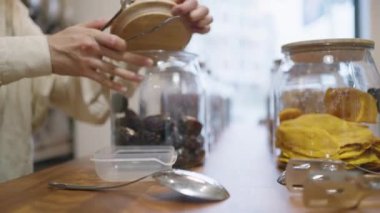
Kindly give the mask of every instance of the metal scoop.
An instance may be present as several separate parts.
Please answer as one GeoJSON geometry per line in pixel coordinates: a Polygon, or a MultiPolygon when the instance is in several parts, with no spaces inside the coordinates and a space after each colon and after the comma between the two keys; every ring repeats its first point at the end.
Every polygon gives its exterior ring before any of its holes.
{"type": "Polygon", "coordinates": [[[106,24],[102,27],[101,31],[103,31],[109,27],[110,26],[111,26],[114,21],[123,11],[129,4],[135,2],[132,0],[133,1],[129,0],[130,1],[124,0],[120,0],[120,4],[121,6],[119,10],[106,24]]]}
{"type": "Polygon", "coordinates": [[[54,182],[50,182],[49,186],[57,189],[74,190],[80,190],[93,191],[104,190],[122,187],[135,183],[146,178],[151,177],[157,182],[161,185],[169,188],[173,190],[189,197],[205,200],[212,201],[221,201],[226,199],[230,196],[227,190],[220,184],[216,181],[211,178],[199,173],[177,169],[172,169],[168,170],[160,171],[154,173],[137,179],[126,183],[110,185],[81,185],[64,183],[54,182]]]}

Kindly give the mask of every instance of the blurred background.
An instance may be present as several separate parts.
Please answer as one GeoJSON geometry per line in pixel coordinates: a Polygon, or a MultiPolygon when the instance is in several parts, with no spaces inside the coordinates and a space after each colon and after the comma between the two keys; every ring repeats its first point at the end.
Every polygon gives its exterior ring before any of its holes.
{"type": "MultiPolygon", "coordinates": [[[[216,0],[199,0],[200,3],[208,6],[214,18],[211,32],[206,36],[195,35],[186,50],[198,54],[204,68],[207,72],[211,81],[206,87],[211,93],[215,94],[224,105],[223,112],[229,122],[252,123],[265,117],[266,109],[265,101],[271,80],[270,71],[275,60],[281,58],[281,46],[286,43],[303,40],[330,38],[347,38],[358,37],[371,39],[380,45],[380,1],[374,0],[238,0],[221,2],[216,0]]],[[[37,168],[41,168],[77,157],[89,156],[100,148],[110,144],[110,121],[100,127],[72,121],[60,112],[51,110],[51,115],[45,126],[38,131],[35,136],[36,144],[36,162],[37,168]]],[[[47,33],[52,33],[67,26],[78,23],[100,18],[110,18],[119,8],[119,0],[25,0],[24,2],[30,9],[31,16],[42,28],[47,33]]],[[[380,48],[375,48],[373,55],[378,64],[380,60],[380,48]]]]}

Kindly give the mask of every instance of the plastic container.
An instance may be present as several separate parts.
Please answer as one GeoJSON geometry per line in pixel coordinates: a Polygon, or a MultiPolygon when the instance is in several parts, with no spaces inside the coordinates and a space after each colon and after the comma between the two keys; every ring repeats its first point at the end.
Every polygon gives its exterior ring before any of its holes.
{"type": "MultiPolygon", "coordinates": [[[[172,146],[122,146],[124,147],[117,146],[102,149],[96,152],[91,160],[95,162],[95,169],[98,176],[106,181],[131,181],[144,176],[154,173],[154,172],[171,168],[177,158],[177,154],[172,146]]],[[[143,180],[149,180],[148,178],[143,180]]]]}
{"type": "Polygon", "coordinates": [[[149,67],[138,67],[135,71],[140,74],[145,76],[144,80],[137,88],[133,97],[138,100],[134,108],[128,98],[118,93],[112,93],[112,107],[111,118],[112,138],[113,144],[120,146],[137,145],[173,145],[178,153],[178,159],[173,167],[180,168],[190,168],[202,165],[205,160],[207,147],[208,147],[205,135],[205,130],[207,129],[205,112],[206,108],[205,92],[201,83],[199,73],[199,63],[195,54],[184,52],[156,51],[139,51],[138,53],[152,58],[155,62],[155,66],[149,67]]]}
{"type": "Polygon", "coordinates": [[[380,152],[379,129],[380,77],[370,51],[374,48],[374,41],[359,39],[325,39],[292,43],[283,46],[284,60],[276,77],[274,92],[275,101],[276,135],[276,146],[279,152],[278,161],[281,167],[291,158],[314,159],[319,158],[345,161],[350,167],[359,166],[376,169],[380,168],[380,152]]]}

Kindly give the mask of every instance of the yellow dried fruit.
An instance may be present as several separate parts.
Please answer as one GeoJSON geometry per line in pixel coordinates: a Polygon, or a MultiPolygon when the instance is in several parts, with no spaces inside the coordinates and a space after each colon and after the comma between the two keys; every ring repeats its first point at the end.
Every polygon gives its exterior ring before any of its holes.
{"type": "Polygon", "coordinates": [[[353,88],[331,88],[326,91],[324,100],[325,108],[326,112],[328,113],[349,121],[360,122],[376,123],[377,117],[377,105],[375,98],[369,94],[353,88]]]}
{"type": "Polygon", "coordinates": [[[276,144],[281,150],[286,152],[288,156],[293,155],[301,155],[312,158],[351,158],[360,155],[371,146],[375,138],[368,127],[353,122],[349,122],[328,114],[306,114],[294,119],[285,121],[281,123],[276,132],[276,144]],[[356,149],[360,146],[361,150],[356,149]]]}
{"type": "Polygon", "coordinates": [[[280,112],[279,115],[280,122],[282,122],[286,120],[294,119],[302,115],[303,113],[300,109],[296,108],[286,108],[280,112]]]}

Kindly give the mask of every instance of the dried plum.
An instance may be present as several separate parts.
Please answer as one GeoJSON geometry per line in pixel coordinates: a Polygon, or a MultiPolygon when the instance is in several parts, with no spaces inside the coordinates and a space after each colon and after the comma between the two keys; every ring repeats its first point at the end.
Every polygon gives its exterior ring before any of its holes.
{"type": "Polygon", "coordinates": [[[180,133],[180,134],[187,135],[197,136],[200,135],[203,126],[196,118],[189,116],[184,116],[178,123],[178,129],[180,133]]]}
{"type": "Polygon", "coordinates": [[[115,121],[115,125],[118,127],[127,127],[132,129],[136,131],[138,131],[142,129],[142,123],[140,119],[136,113],[131,110],[127,110],[124,117],[118,118],[115,121]]]}
{"type": "Polygon", "coordinates": [[[119,127],[115,133],[115,141],[116,145],[134,145],[138,144],[138,138],[139,140],[137,133],[132,129],[125,127],[119,127]]]}
{"type": "MultiPolygon", "coordinates": [[[[174,166],[180,168],[189,168],[200,165],[204,162],[205,154],[204,139],[201,135],[201,133],[203,126],[196,118],[189,116],[185,116],[178,120],[173,121],[171,117],[159,114],[160,115],[149,116],[141,120],[139,116],[133,111],[129,109],[122,111],[120,107],[115,120],[114,137],[114,141],[116,145],[170,145],[174,146],[178,153],[178,158],[174,166]]],[[[116,96],[115,99],[120,97],[116,96]]],[[[121,99],[117,101],[122,101],[121,99]]]]}
{"type": "Polygon", "coordinates": [[[190,136],[185,136],[182,140],[183,146],[188,149],[193,150],[195,150],[202,149],[204,142],[204,141],[203,137],[199,136],[200,137],[190,136]]]}
{"type": "Polygon", "coordinates": [[[141,144],[148,145],[162,145],[163,141],[161,139],[160,135],[156,133],[144,130],[143,130],[139,132],[139,139],[141,144]]]}
{"type": "Polygon", "coordinates": [[[171,135],[174,129],[174,123],[170,117],[162,115],[154,115],[156,116],[152,116],[146,117],[143,121],[143,126],[146,130],[157,133],[163,138],[161,139],[165,139],[165,137],[171,135]]]}

